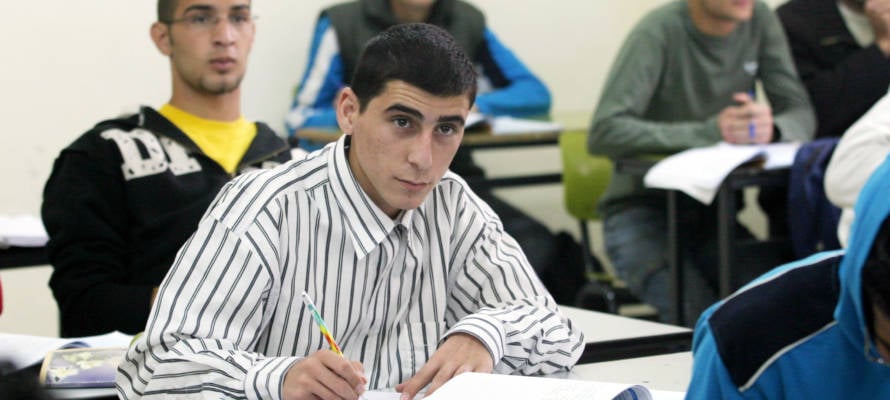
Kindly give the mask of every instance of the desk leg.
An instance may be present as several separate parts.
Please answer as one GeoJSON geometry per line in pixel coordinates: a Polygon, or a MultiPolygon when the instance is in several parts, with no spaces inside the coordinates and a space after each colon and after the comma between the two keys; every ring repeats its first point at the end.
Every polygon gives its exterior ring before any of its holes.
{"type": "Polygon", "coordinates": [[[736,206],[735,197],[730,182],[724,182],[718,193],[718,216],[717,220],[718,248],[718,270],[719,288],[718,297],[721,299],[728,297],[731,293],[732,289],[732,281],[731,279],[733,270],[734,250],[735,214],[736,206]]]}
{"type": "Polygon", "coordinates": [[[674,306],[677,325],[685,325],[683,272],[681,250],[680,246],[681,244],[679,228],[679,221],[678,192],[674,190],[667,190],[667,222],[668,234],[667,243],[667,261],[670,271],[672,279],[672,289],[674,297],[674,306]]]}

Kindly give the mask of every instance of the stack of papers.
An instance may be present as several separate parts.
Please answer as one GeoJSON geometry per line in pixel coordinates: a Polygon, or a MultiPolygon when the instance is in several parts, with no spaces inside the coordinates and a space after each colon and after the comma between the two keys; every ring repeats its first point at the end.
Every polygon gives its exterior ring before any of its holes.
{"type": "Polygon", "coordinates": [[[737,167],[748,162],[759,159],[764,161],[763,169],[774,169],[790,167],[800,143],[776,143],[765,145],[736,145],[725,143],[720,143],[713,146],[689,149],[665,158],[649,169],[644,178],[645,187],[679,190],[706,205],[711,204],[725,178],[737,167]]]}
{"type": "Polygon", "coordinates": [[[423,399],[428,400],[456,400],[475,399],[498,400],[538,400],[542,399],[567,400],[649,400],[654,399],[649,389],[639,385],[567,379],[479,373],[468,372],[458,375],[447,382],[432,394],[423,399]]]}
{"type": "Polygon", "coordinates": [[[4,248],[13,246],[24,247],[40,247],[45,245],[48,240],[48,235],[40,219],[34,216],[28,215],[18,215],[16,216],[0,216],[0,248],[4,248]]]}

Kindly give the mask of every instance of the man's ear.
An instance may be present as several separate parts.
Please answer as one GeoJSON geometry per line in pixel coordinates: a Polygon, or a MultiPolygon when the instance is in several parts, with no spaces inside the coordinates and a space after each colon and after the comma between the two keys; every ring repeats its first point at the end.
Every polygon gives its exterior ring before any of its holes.
{"type": "Polygon", "coordinates": [[[150,35],[153,41],[160,52],[166,56],[169,56],[171,52],[170,26],[160,22],[154,22],[150,29],[150,35]]]}
{"type": "Polygon", "coordinates": [[[355,122],[359,115],[360,111],[360,107],[358,99],[354,92],[349,87],[345,87],[338,93],[335,106],[336,108],[336,115],[338,124],[341,130],[345,134],[353,134],[355,122]]]}

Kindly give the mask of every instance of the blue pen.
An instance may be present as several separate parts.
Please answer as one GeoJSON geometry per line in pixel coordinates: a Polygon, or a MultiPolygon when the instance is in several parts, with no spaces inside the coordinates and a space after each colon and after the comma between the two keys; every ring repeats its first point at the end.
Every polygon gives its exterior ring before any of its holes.
{"type": "MultiPolygon", "coordinates": [[[[755,143],[756,133],[756,129],[755,124],[753,120],[753,118],[751,118],[748,125],[749,137],[750,143],[753,144],[755,143]]],[[[748,93],[752,101],[752,103],[755,98],[755,93],[754,89],[750,89],[748,93]]]]}

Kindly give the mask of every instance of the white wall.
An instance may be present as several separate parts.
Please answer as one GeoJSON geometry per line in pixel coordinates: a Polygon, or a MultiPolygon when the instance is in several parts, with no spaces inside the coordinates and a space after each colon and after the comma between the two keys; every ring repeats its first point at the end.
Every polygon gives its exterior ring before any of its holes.
{"type": "MultiPolygon", "coordinates": [[[[0,107],[6,127],[0,135],[0,170],[3,176],[0,214],[39,213],[42,188],[57,152],[96,122],[134,108],[140,104],[159,106],[169,98],[169,76],[167,60],[156,51],[147,33],[154,18],[155,1],[47,0],[10,2],[0,32],[5,55],[0,68],[0,107]]],[[[591,113],[612,60],[626,33],[642,13],[667,0],[561,0],[557,2],[538,0],[470,0],[486,12],[491,27],[552,89],[555,113],[591,113]]],[[[248,118],[264,120],[280,131],[292,91],[304,67],[312,26],[319,10],[336,0],[255,0],[254,9],[259,16],[257,37],[244,87],[244,113],[248,118]]],[[[48,267],[34,271],[2,271],[7,310],[0,318],[0,331],[55,334],[55,310],[46,308],[48,267]],[[43,321],[38,323],[26,322],[35,318],[43,321]]],[[[501,193],[546,219],[553,228],[572,224],[562,213],[559,187],[541,191],[505,191],[501,193]]],[[[534,156],[543,168],[560,168],[556,151],[534,156]]],[[[485,158],[480,161],[494,173],[505,169],[500,158],[485,158]]]]}

